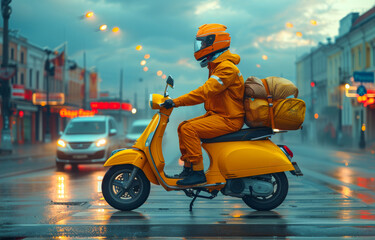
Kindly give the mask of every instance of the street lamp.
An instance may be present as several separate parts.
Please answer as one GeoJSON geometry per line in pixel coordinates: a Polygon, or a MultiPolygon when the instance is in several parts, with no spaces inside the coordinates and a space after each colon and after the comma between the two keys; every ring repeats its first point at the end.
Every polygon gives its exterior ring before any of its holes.
{"type": "Polygon", "coordinates": [[[118,27],[113,27],[112,30],[112,32],[116,33],[120,31],[120,28],[118,27]]]}
{"type": "Polygon", "coordinates": [[[50,125],[50,114],[49,95],[49,76],[51,72],[50,59],[49,61],[50,54],[54,53],[49,49],[44,49],[44,50],[47,55],[47,58],[45,64],[46,78],[46,105],[47,115],[46,120],[47,118],[46,125],[46,131],[44,141],[47,143],[51,142],[50,125]]]}
{"type": "MultiPolygon", "coordinates": [[[[10,108],[9,110],[10,90],[9,79],[4,81],[2,78],[1,83],[2,104],[3,126],[1,133],[1,150],[12,153],[12,146],[10,130],[9,125],[9,120],[10,108]]],[[[1,6],[3,21],[3,54],[2,65],[1,67],[6,69],[8,68],[9,52],[9,30],[8,26],[9,20],[12,10],[12,9],[9,5],[12,0],[1,0],[1,6]]]]}
{"type": "Polygon", "coordinates": [[[90,18],[94,16],[94,13],[92,11],[88,11],[85,15],[86,18],[90,18]]]}
{"type": "Polygon", "coordinates": [[[99,29],[100,31],[104,31],[107,30],[107,26],[108,25],[104,24],[100,26],[99,29]]]}
{"type": "Polygon", "coordinates": [[[293,24],[289,22],[287,22],[286,25],[287,28],[293,28],[293,24]]]}

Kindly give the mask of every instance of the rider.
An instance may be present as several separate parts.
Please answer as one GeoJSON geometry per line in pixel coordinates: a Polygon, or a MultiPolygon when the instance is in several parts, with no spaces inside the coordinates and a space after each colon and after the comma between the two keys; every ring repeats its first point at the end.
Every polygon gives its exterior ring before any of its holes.
{"type": "Polygon", "coordinates": [[[241,61],[239,55],[233,54],[227,49],[230,47],[230,34],[224,31],[228,28],[221,24],[205,24],[200,27],[196,35],[194,54],[196,60],[200,62],[201,67],[208,67],[209,71],[209,77],[205,84],[194,90],[173,100],[171,99],[166,100],[163,106],[167,108],[200,104],[205,103],[206,114],[202,116],[185,121],[180,124],[178,128],[181,158],[184,162],[184,170],[177,176],[183,180],[176,181],[178,185],[193,185],[206,183],[206,178],[204,173],[203,160],[201,146],[201,139],[212,138],[240,130],[244,123],[244,109],[243,105],[244,87],[244,80],[239,70],[236,65],[241,61]]]}

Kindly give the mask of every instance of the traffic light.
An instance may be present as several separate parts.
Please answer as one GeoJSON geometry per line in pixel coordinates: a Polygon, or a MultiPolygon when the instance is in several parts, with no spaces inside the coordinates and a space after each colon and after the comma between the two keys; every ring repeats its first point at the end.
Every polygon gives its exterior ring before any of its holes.
{"type": "Polygon", "coordinates": [[[367,102],[368,98],[366,94],[362,96],[358,96],[357,99],[358,103],[363,103],[367,102]]]}
{"type": "Polygon", "coordinates": [[[50,76],[54,76],[55,68],[53,64],[51,64],[51,62],[47,59],[45,62],[45,72],[50,76]]]}
{"type": "Polygon", "coordinates": [[[315,81],[311,81],[310,85],[312,88],[316,86],[316,85],[315,81]]]}

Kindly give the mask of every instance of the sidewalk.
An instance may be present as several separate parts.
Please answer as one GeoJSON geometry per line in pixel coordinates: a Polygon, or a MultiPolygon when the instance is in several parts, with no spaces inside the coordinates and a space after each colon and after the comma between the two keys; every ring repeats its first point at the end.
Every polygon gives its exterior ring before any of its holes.
{"type": "Polygon", "coordinates": [[[56,144],[54,140],[53,142],[49,143],[26,144],[20,144],[22,145],[14,144],[13,146],[13,150],[11,154],[7,153],[1,153],[0,151],[0,160],[22,158],[35,157],[48,156],[56,154],[56,144]]]}

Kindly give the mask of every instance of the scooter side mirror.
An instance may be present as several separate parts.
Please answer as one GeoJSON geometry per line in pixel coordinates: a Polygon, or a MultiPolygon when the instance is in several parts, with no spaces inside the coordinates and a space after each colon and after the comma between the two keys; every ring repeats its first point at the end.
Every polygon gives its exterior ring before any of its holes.
{"type": "Polygon", "coordinates": [[[173,90],[174,86],[174,79],[170,76],[169,75],[166,81],[166,82],[173,90]]]}
{"type": "Polygon", "coordinates": [[[172,77],[170,76],[168,76],[168,78],[166,82],[167,83],[165,89],[164,93],[164,97],[168,97],[169,95],[167,91],[168,86],[170,86],[172,89],[174,86],[174,81],[172,77]]]}

